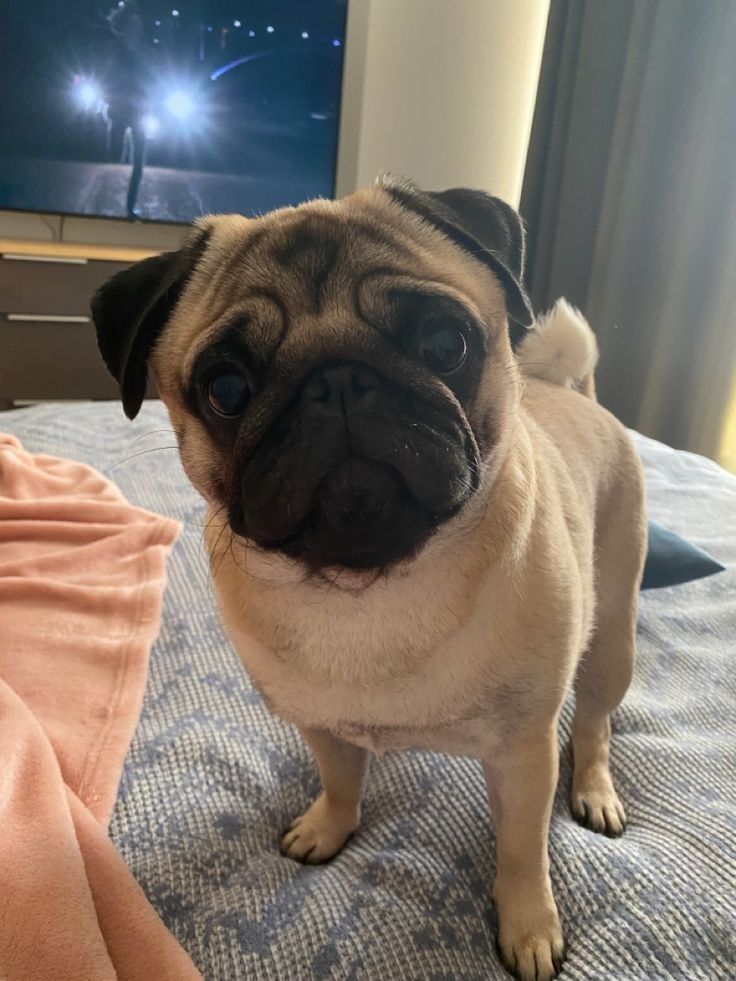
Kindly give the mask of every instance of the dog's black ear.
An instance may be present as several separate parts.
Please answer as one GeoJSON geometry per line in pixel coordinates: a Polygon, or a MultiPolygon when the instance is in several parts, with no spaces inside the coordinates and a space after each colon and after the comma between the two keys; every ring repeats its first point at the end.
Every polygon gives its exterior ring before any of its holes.
{"type": "Polygon", "coordinates": [[[149,359],[154,346],[173,310],[193,269],[206,247],[211,230],[200,227],[180,250],[149,257],[116,274],[96,292],[91,301],[92,318],[96,327],[98,346],[107,368],[119,384],[124,411],[131,420],[138,414],[145,394],[149,359]]]}
{"type": "Polygon", "coordinates": [[[422,191],[409,180],[384,174],[379,177],[378,184],[392,197],[405,207],[418,214],[479,259],[489,265],[500,279],[505,292],[512,342],[517,344],[534,319],[530,303],[523,284],[524,257],[525,253],[523,224],[517,212],[505,202],[482,191],[460,188],[437,192],[422,191]]]}

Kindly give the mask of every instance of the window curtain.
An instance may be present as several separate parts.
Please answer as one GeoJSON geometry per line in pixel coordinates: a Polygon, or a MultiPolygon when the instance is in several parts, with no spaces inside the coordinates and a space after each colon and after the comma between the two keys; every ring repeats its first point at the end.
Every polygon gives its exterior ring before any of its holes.
{"type": "Polygon", "coordinates": [[[700,452],[736,467],[736,53],[736,1],[725,0],[552,0],[521,205],[528,229],[527,280],[536,310],[542,310],[563,294],[584,311],[597,335],[602,352],[597,381],[599,399],[628,425],[674,446],[700,452]]]}

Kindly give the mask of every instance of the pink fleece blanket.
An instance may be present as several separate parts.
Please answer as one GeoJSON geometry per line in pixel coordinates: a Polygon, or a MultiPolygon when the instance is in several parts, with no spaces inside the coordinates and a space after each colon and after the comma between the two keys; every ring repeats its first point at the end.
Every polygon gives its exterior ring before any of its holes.
{"type": "Polygon", "coordinates": [[[191,961],[165,928],[110,842],[107,830],[124,759],[140,712],[150,646],[159,628],[166,558],[179,532],[177,523],[129,505],[113,485],[84,464],[27,454],[14,437],[0,434],[0,979],[10,981],[184,980],[199,977],[191,961]]]}

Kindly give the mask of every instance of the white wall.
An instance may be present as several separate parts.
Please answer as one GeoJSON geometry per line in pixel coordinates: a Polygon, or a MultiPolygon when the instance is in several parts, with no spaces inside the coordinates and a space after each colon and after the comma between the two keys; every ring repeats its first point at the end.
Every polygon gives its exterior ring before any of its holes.
{"type": "Polygon", "coordinates": [[[343,104],[343,141],[338,178],[338,194],[372,182],[380,169],[411,177],[430,190],[461,184],[488,190],[517,206],[519,202],[550,0],[352,0],[347,51],[345,100],[343,104]],[[368,41],[361,51],[363,36],[368,41]]]}
{"type": "MultiPolygon", "coordinates": [[[[429,190],[459,185],[485,188],[517,206],[520,194],[550,0],[351,0],[337,187],[338,195],[372,182],[380,169],[410,176],[429,190]]],[[[182,235],[181,227],[66,218],[63,236],[67,241],[161,248],[176,246],[182,235]]],[[[52,241],[59,238],[59,218],[0,212],[0,238],[18,238],[52,241]]]]}

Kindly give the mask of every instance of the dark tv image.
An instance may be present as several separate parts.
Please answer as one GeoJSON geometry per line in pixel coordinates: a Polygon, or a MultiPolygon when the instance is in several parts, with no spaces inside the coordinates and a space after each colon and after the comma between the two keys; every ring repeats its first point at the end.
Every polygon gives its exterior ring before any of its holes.
{"type": "Polygon", "coordinates": [[[206,213],[233,212],[251,215],[334,192],[347,0],[118,0],[28,0],[5,5],[0,42],[0,209],[186,223],[206,213]]]}

